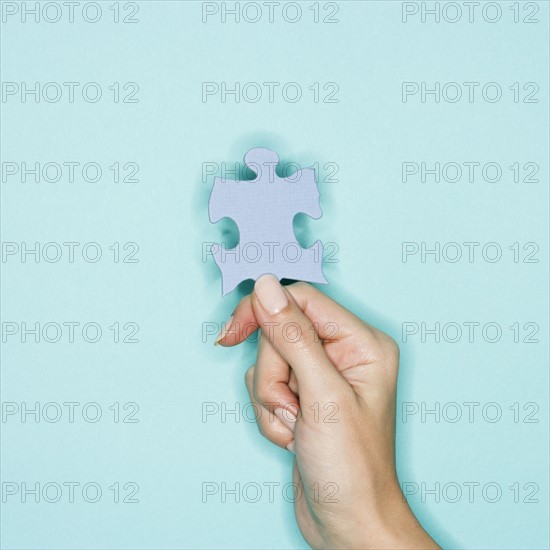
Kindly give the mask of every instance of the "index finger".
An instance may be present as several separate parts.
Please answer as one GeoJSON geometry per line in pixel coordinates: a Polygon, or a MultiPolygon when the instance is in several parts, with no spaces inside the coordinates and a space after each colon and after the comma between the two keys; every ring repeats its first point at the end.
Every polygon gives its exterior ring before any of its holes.
{"type": "MultiPolygon", "coordinates": [[[[341,341],[359,329],[369,333],[370,327],[348,310],[314,287],[306,283],[299,282],[285,287],[290,293],[304,314],[311,320],[318,335],[325,342],[341,341]]],[[[223,346],[230,347],[242,342],[259,327],[252,308],[251,294],[242,299],[234,311],[228,328],[217,343],[223,346]]]]}

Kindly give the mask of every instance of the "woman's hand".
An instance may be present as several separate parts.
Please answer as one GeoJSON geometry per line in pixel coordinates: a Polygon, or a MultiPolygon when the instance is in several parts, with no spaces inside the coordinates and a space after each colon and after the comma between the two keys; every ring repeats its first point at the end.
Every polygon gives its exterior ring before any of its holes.
{"type": "Polygon", "coordinates": [[[225,347],[241,343],[256,327],[261,329],[257,361],[246,373],[246,384],[252,401],[261,411],[258,422],[261,433],[275,444],[295,453],[294,478],[298,488],[295,510],[299,526],[307,542],[314,548],[438,548],[413,515],[401,492],[395,469],[395,408],[399,350],[392,338],[369,325],[310,285],[302,283],[282,287],[274,275],[265,275],[257,280],[252,294],[241,301],[217,342],[225,347]]]}

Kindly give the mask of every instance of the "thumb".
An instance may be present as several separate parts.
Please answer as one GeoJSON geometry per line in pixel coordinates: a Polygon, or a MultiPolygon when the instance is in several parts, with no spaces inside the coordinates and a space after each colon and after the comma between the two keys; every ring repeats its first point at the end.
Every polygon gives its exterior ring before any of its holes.
{"type": "Polygon", "coordinates": [[[290,366],[294,372],[297,380],[301,398],[307,402],[316,398],[329,399],[331,395],[341,392],[348,384],[329,359],[313,324],[300,308],[291,295],[279,282],[274,275],[268,274],[261,277],[256,281],[251,301],[254,315],[264,335],[290,366]]]}

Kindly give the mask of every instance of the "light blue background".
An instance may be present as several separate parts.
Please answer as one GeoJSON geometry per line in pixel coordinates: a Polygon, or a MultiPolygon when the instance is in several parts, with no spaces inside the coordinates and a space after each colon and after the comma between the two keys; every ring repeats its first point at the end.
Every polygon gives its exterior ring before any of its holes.
{"type": "Polygon", "coordinates": [[[401,342],[402,322],[497,322],[504,328],[501,342],[422,343],[418,336],[403,344],[398,403],[497,402],[503,407],[503,420],[492,425],[477,414],[474,422],[397,421],[398,467],[401,481],[434,483],[497,482],[504,490],[499,503],[464,497],[456,504],[411,496],[411,505],[432,535],[447,548],[548,548],[548,3],[539,1],[538,24],[515,24],[507,2],[500,22],[420,23],[418,17],[403,25],[400,2],[339,2],[338,24],[314,24],[306,1],[301,20],[291,25],[277,16],[275,23],[201,23],[201,2],[139,2],[138,24],[113,24],[106,1],[102,21],[88,25],[79,16],[73,24],[22,23],[13,17],[2,25],[2,81],[98,81],[106,88],[114,82],[139,82],[139,103],[24,103],[12,98],[2,105],[2,162],[96,161],[106,168],[116,161],[139,163],[139,184],[22,182],[2,182],[2,241],[101,243],[106,257],[99,262],[22,263],[10,257],[2,266],[2,318],[3,322],[95,321],[106,330],[99,343],[5,343],[2,354],[2,402],[99,401],[105,415],[100,422],[21,423],[12,417],[2,425],[2,481],[22,482],[96,481],[106,490],[100,503],[23,503],[15,496],[2,505],[2,548],[307,548],[279,488],[272,503],[265,492],[257,503],[201,499],[201,483],[290,482],[291,456],[262,439],[252,423],[216,416],[202,422],[203,402],[244,406],[248,400],[241,378],[254,359],[254,344],[230,350],[212,347],[212,335],[203,343],[202,323],[222,323],[241,295],[220,298],[221,279],[212,261],[202,262],[202,242],[219,240],[222,228],[208,225],[207,203],[211,180],[202,183],[202,162],[240,162],[246,149],[260,145],[275,148],[286,162],[339,164],[338,183],[322,182],[328,171],[320,171],[323,219],[306,223],[308,238],[338,243],[338,263],[327,265],[327,293],[401,342]],[[401,82],[499,81],[505,94],[499,103],[401,102],[401,82]],[[501,182],[401,183],[401,162],[497,162],[505,169],[501,182]],[[299,81],[305,93],[300,103],[201,100],[201,82],[299,81]],[[500,242],[505,253],[501,262],[439,262],[401,261],[401,242],[500,242]],[[107,487],[115,481],[139,483],[139,504],[113,504],[107,487]],[[114,321],[139,323],[139,344],[113,344],[108,328],[114,321]],[[139,403],[138,424],[112,423],[108,406],[116,401],[139,403]],[[539,163],[538,184],[513,183],[508,168],[514,161],[539,163]],[[131,241],[139,243],[139,264],[112,263],[108,246],[131,241]],[[313,103],[308,88],[314,82],[338,82],[338,104],[313,103]],[[534,81],[540,85],[537,104],[513,103],[508,85],[534,81]],[[540,327],[537,344],[514,343],[508,325],[535,321],[540,327]],[[540,409],[536,424],[514,423],[508,405],[535,401],[540,409]],[[513,263],[508,245],[537,242],[539,264],[513,263]],[[509,485],[538,483],[538,503],[514,503],[509,485]]]}

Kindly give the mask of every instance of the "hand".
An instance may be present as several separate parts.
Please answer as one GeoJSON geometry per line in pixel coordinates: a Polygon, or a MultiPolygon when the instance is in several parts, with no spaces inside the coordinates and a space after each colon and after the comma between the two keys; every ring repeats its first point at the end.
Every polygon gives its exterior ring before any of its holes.
{"type": "Polygon", "coordinates": [[[272,442],[295,453],[293,477],[298,491],[295,506],[296,519],[306,540],[313,548],[438,548],[413,515],[401,492],[395,468],[395,411],[399,350],[392,338],[369,325],[310,285],[301,282],[283,288],[272,274],[257,279],[253,293],[241,301],[216,343],[230,347],[241,342],[259,326],[261,333],[256,364],[247,371],[245,379],[251,400],[260,412],[258,422],[261,433],[272,442]]]}

